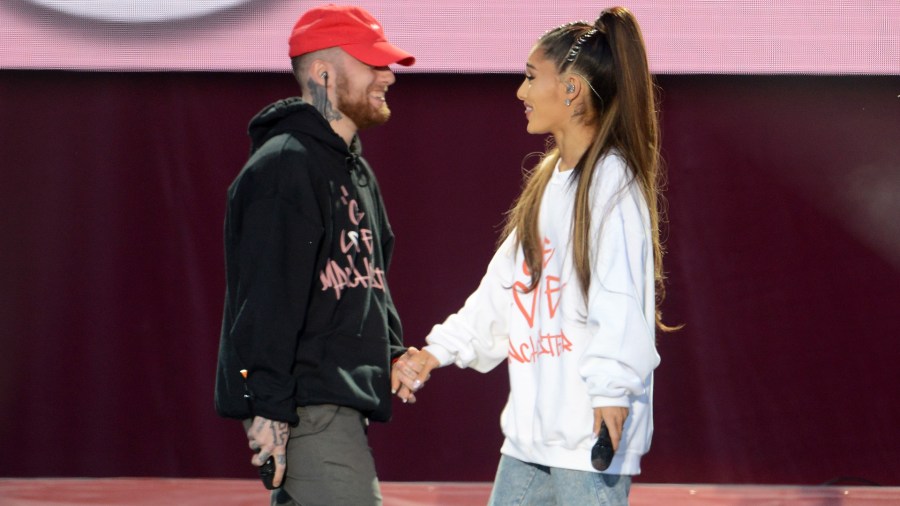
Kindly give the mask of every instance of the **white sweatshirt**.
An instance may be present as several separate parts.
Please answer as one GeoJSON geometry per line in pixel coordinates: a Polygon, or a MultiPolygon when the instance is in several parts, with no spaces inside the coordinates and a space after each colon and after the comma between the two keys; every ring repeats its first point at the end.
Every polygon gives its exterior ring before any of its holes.
{"type": "Polygon", "coordinates": [[[461,310],[431,330],[425,348],[444,365],[453,364],[486,372],[507,360],[511,390],[500,420],[505,439],[500,452],[523,461],[553,467],[591,471],[590,452],[593,442],[593,407],[621,406],[630,408],[622,441],[607,474],[640,474],[640,457],[649,450],[652,431],[652,372],[660,362],[655,346],[654,260],[648,209],[639,188],[630,178],[623,159],[612,154],[599,161],[592,185],[592,275],[587,304],[584,300],[572,263],[571,236],[575,183],[569,180],[574,172],[555,169],[541,202],[540,231],[544,238],[544,266],[539,288],[525,294],[530,278],[521,248],[514,250],[512,236],[498,248],[480,284],[461,310]]]}

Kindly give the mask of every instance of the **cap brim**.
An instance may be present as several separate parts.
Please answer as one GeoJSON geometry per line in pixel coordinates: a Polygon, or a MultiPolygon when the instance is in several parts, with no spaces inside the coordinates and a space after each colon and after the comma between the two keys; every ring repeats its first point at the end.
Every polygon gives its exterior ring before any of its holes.
{"type": "Polygon", "coordinates": [[[398,64],[404,66],[412,66],[415,62],[415,57],[391,44],[387,42],[374,42],[376,43],[356,44],[351,44],[339,46],[345,51],[352,56],[366,64],[377,67],[386,66],[392,64],[398,64]]]}

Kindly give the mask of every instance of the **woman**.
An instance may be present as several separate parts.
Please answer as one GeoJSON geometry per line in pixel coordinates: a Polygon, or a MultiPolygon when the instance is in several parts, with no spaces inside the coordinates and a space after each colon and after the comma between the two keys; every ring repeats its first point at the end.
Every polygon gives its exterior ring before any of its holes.
{"type": "Polygon", "coordinates": [[[662,294],[662,248],[660,242],[658,126],[652,83],[640,29],[630,10],[619,7],[605,10],[593,24],[575,22],[554,29],[542,36],[529,54],[524,81],[516,94],[524,103],[530,134],[551,134],[555,144],[528,176],[525,188],[510,212],[503,240],[488,267],[486,275],[460,311],[432,330],[422,351],[411,349],[393,366],[393,388],[404,401],[415,402],[414,392],[425,383],[432,368],[453,364],[485,372],[508,360],[511,393],[500,419],[505,438],[490,504],[578,505],[627,503],[631,476],[640,473],[640,458],[649,448],[652,431],[652,373],[660,360],[655,348],[655,326],[663,327],[655,303],[662,294]],[[604,424],[616,453],[604,472],[592,468],[591,450],[604,424]]]}

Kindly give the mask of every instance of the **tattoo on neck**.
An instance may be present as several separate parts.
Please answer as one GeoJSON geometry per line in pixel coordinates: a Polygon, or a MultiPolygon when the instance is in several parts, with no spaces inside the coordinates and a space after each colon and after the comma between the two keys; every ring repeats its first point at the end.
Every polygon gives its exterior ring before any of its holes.
{"type": "Polygon", "coordinates": [[[324,117],[329,122],[342,119],[342,116],[340,112],[332,107],[332,105],[327,96],[327,88],[317,84],[314,80],[310,79],[308,82],[308,87],[310,91],[312,100],[312,104],[324,117]]]}

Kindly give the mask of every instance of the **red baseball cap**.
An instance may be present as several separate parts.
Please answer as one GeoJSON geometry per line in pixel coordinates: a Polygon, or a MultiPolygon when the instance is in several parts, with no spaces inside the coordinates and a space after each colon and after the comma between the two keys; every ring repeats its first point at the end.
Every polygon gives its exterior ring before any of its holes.
{"type": "Polygon", "coordinates": [[[405,66],[412,66],[416,60],[413,56],[388,42],[381,25],[369,12],[357,6],[339,6],[331,4],[311,9],[302,15],[295,24],[289,40],[289,56],[293,57],[319,50],[334,47],[339,47],[352,56],[366,64],[378,67],[395,63],[405,66]]]}

